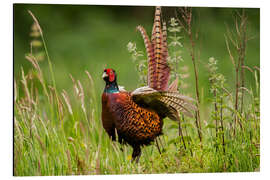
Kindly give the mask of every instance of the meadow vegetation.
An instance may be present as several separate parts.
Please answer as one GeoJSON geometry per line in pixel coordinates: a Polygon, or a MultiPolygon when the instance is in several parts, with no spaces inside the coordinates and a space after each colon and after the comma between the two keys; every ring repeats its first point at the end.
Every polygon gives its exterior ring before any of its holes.
{"type": "MultiPolygon", "coordinates": [[[[171,68],[171,81],[178,77],[179,81],[179,92],[196,98],[199,111],[195,113],[195,118],[190,118],[182,115],[179,123],[168,119],[164,120],[163,134],[153,144],[142,149],[142,155],[138,164],[131,161],[132,148],[110,140],[103,128],[101,122],[100,93],[95,81],[102,81],[101,77],[94,77],[93,73],[86,70],[82,72],[80,77],[76,78],[72,73],[68,73],[69,79],[69,88],[63,88],[57,80],[55,66],[47,46],[46,34],[40,25],[41,19],[37,19],[32,12],[28,11],[33,23],[30,34],[30,44],[28,52],[24,57],[30,66],[27,70],[22,66],[18,71],[14,79],[14,176],[56,175],[133,174],[204,172],[252,172],[260,170],[260,72],[259,66],[250,66],[246,61],[248,57],[247,49],[249,41],[252,36],[249,32],[248,26],[249,20],[245,10],[237,10],[232,16],[234,24],[226,27],[227,31],[222,38],[225,45],[223,50],[228,54],[227,61],[231,62],[230,76],[225,76],[219,67],[220,60],[211,55],[202,64],[200,56],[200,45],[197,40],[200,35],[193,26],[195,17],[191,8],[179,8],[176,15],[167,22],[169,52],[170,56],[168,60],[171,68]],[[203,72],[206,77],[208,88],[202,88],[204,79],[200,78],[203,72]],[[189,52],[187,56],[183,56],[185,52],[189,52]],[[46,62],[46,68],[42,66],[46,62]]],[[[126,42],[126,54],[130,53],[129,63],[133,65],[138,77],[137,86],[146,85],[147,64],[145,50],[131,39],[130,42],[126,42]]],[[[117,72],[119,77],[124,76],[121,71],[117,72]]]]}

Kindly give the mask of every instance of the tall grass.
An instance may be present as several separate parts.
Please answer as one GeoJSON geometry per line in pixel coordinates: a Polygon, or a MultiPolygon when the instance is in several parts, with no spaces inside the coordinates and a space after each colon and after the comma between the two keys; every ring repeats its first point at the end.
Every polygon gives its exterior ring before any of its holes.
{"type": "MultiPolygon", "coordinates": [[[[181,117],[181,126],[184,134],[180,137],[178,123],[167,119],[164,120],[163,135],[159,138],[158,146],[151,145],[143,148],[142,156],[138,164],[132,163],[131,158],[132,148],[128,146],[111,141],[103,129],[100,116],[101,108],[97,105],[101,98],[96,96],[95,85],[90,72],[86,71],[84,76],[77,78],[70,74],[70,89],[64,89],[57,87],[54,75],[54,71],[46,46],[43,31],[34,15],[30,13],[39,32],[35,37],[35,43],[31,43],[30,52],[25,57],[33,67],[27,72],[21,67],[21,77],[14,80],[14,176],[54,175],[103,174],[165,173],[196,172],[233,172],[258,171],[260,162],[260,109],[259,71],[257,67],[251,68],[246,66],[242,67],[254,76],[255,89],[242,86],[240,90],[246,92],[244,99],[248,105],[243,107],[241,112],[235,108],[234,92],[226,87],[226,78],[217,69],[218,60],[210,58],[208,62],[209,78],[212,93],[211,104],[205,108],[205,114],[210,114],[207,119],[201,119],[204,124],[199,132],[203,134],[203,140],[198,135],[198,125],[194,119],[186,117],[181,117]],[[45,51],[50,73],[44,72],[39,64],[40,59],[38,55],[45,51]],[[235,127],[235,120],[233,115],[237,116],[243,128],[235,127]],[[44,77],[47,74],[51,77],[44,77]]],[[[187,83],[182,77],[183,69],[179,68],[174,71],[180,80],[180,87],[187,83]]],[[[145,61],[138,61],[139,56],[134,57],[142,76],[145,74],[143,67],[140,67],[138,62],[145,63],[145,61]]],[[[137,51],[130,43],[133,55],[137,51]]],[[[181,56],[178,54],[172,54],[171,58],[181,56]]],[[[182,66],[186,61],[176,63],[182,66]]],[[[176,38],[177,34],[172,33],[172,37],[176,38]]],[[[145,79],[141,78],[141,84],[145,79]]],[[[176,48],[173,52],[179,51],[176,48]]]]}

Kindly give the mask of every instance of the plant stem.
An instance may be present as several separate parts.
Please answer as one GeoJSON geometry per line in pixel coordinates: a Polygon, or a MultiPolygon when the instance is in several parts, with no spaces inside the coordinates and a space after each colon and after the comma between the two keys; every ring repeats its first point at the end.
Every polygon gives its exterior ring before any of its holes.
{"type": "MultiPolygon", "coordinates": [[[[218,116],[217,118],[218,113],[217,104],[217,100],[216,89],[214,89],[214,96],[215,102],[214,102],[215,116],[216,128],[215,126],[216,134],[216,143],[217,145],[218,137],[218,116]]],[[[216,153],[218,150],[218,146],[216,146],[216,153]]]]}
{"type": "Polygon", "coordinates": [[[200,108],[199,110],[200,102],[200,97],[198,81],[198,70],[196,65],[195,52],[195,43],[193,39],[192,31],[192,27],[191,23],[192,19],[192,8],[180,8],[181,14],[184,21],[183,23],[180,19],[179,22],[182,26],[186,32],[188,36],[190,44],[191,44],[190,54],[192,61],[194,71],[195,79],[196,94],[197,104],[196,103],[197,107],[196,116],[196,122],[197,130],[200,141],[201,143],[202,141],[201,125],[200,118],[200,108]]]}
{"type": "MultiPolygon", "coordinates": [[[[238,74],[239,70],[239,66],[238,65],[235,69],[236,78],[235,83],[235,103],[234,107],[236,112],[238,111],[238,99],[239,83],[239,72],[238,74]]],[[[234,136],[236,131],[236,126],[238,122],[238,118],[236,113],[234,113],[234,136]]]]}
{"type": "Polygon", "coordinates": [[[222,139],[223,151],[225,155],[225,137],[224,132],[225,134],[224,130],[223,121],[223,97],[221,97],[220,102],[221,100],[220,105],[220,119],[222,134],[222,139]]]}
{"type": "Polygon", "coordinates": [[[194,69],[196,90],[197,107],[198,109],[196,113],[197,115],[196,114],[196,119],[198,126],[198,133],[201,143],[202,141],[201,127],[200,116],[200,108],[199,110],[200,100],[199,90],[198,79],[198,72],[195,60],[195,55],[194,44],[191,33],[190,32],[189,39],[190,37],[190,42],[192,46],[191,56],[192,58],[193,67],[194,69]]]}
{"type": "Polygon", "coordinates": [[[241,17],[240,36],[241,39],[240,44],[240,50],[241,70],[241,85],[242,89],[241,91],[242,95],[241,98],[241,114],[243,113],[244,99],[244,91],[243,87],[245,87],[244,68],[244,63],[246,47],[246,41],[247,43],[246,34],[246,25],[245,12],[243,8],[241,17]]]}
{"type": "Polygon", "coordinates": [[[180,117],[178,122],[179,124],[178,123],[179,127],[179,135],[182,139],[184,147],[185,151],[186,150],[186,146],[185,141],[183,136],[183,132],[182,131],[180,117]]]}

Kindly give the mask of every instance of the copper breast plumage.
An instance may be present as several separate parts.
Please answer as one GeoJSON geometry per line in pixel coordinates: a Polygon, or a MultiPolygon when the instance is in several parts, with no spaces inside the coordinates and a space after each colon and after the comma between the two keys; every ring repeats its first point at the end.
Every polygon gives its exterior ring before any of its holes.
{"type": "Polygon", "coordinates": [[[122,92],[120,93],[111,93],[113,94],[105,93],[103,95],[103,104],[102,104],[104,111],[102,112],[103,114],[102,122],[105,129],[113,134],[112,128],[116,128],[120,139],[122,139],[126,142],[130,144],[148,144],[153,141],[155,137],[161,134],[162,130],[162,120],[157,113],[152,110],[138,106],[132,99],[130,93],[126,92],[122,92]]]}

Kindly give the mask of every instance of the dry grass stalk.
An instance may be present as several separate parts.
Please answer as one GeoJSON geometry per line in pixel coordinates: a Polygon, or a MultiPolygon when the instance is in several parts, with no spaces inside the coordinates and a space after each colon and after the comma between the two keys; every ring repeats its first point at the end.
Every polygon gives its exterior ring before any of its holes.
{"type": "Polygon", "coordinates": [[[94,86],[94,82],[92,77],[88,71],[85,71],[85,72],[87,75],[90,81],[90,85],[93,87],[94,86]]]}
{"type": "Polygon", "coordinates": [[[26,55],[25,57],[30,63],[31,61],[31,63],[38,72],[39,75],[43,74],[42,73],[38,63],[34,56],[31,54],[30,55],[26,55]]]}
{"type": "Polygon", "coordinates": [[[183,133],[181,124],[181,120],[179,117],[178,124],[178,134],[180,138],[181,136],[181,139],[183,142],[184,149],[186,149],[186,143],[185,142],[183,133]]]}
{"type": "Polygon", "coordinates": [[[29,9],[28,12],[32,17],[41,35],[42,37],[43,35],[43,33],[41,28],[37,19],[34,15],[29,9]]]}
{"type": "Polygon", "coordinates": [[[254,69],[258,70],[260,73],[260,68],[256,66],[254,66],[254,69]]]}
{"type": "Polygon", "coordinates": [[[45,151],[46,153],[46,147],[44,143],[42,141],[39,135],[38,134],[37,132],[35,135],[35,136],[39,143],[44,153],[45,151]]]}
{"type": "Polygon", "coordinates": [[[29,107],[28,105],[29,108],[31,104],[31,98],[27,82],[23,69],[24,68],[21,68],[22,76],[21,82],[22,82],[24,89],[24,90],[28,103],[29,107]]]}
{"type": "MultiPolygon", "coordinates": [[[[197,110],[195,115],[196,121],[197,130],[200,141],[201,143],[202,141],[202,132],[200,116],[200,108],[199,110],[200,102],[200,96],[198,80],[198,75],[197,60],[195,57],[195,44],[193,36],[193,30],[191,22],[192,22],[192,8],[184,7],[186,8],[180,8],[180,12],[181,14],[182,20],[178,19],[178,21],[185,31],[187,33],[191,47],[190,50],[190,54],[192,61],[195,78],[196,95],[197,103],[197,110]]],[[[196,36],[198,36],[197,34],[196,36]]]]}
{"type": "Polygon", "coordinates": [[[37,117],[37,115],[35,111],[32,113],[30,111],[28,119],[30,119],[29,123],[30,121],[30,130],[29,128],[30,132],[32,138],[32,132],[35,132],[37,135],[37,132],[36,123],[34,122],[37,117]]]}
{"type": "MultiPolygon", "coordinates": [[[[86,131],[82,122],[79,122],[79,127],[82,133],[83,133],[83,137],[86,137],[86,131]]],[[[85,144],[84,143],[84,145],[85,145],[85,144]]]]}
{"type": "Polygon", "coordinates": [[[47,90],[45,81],[43,75],[42,71],[38,63],[38,62],[35,57],[31,54],[30,55],[26,55],[25,57],[33,66],[37,71],[38,72],[37,75],[38,79],[40,82],[47,97],[49,98],[48,92],[47,90]]]}
{"type": "Polygon", "coordinates": [[[68,174],[72,174],[72,171],[71,158],[69,149],[67,149],[66,152],[68,163],[68,174]]]}
{"type": "Polygon", "coordinates": [[[55,90],[52,86],[48,85],[49,90],[48,99],[50,104],[53,104],[55,95],[55,90]]]}
{"type": "MultiPolygon", "coordinates": [[[[236,66],[235,62],[234,57],[231,52],[228,41],[228,37],[225,35],[224,34],[227,49],[228,53],[229,53],[230,59],[234,67],[235,69],[236,67],[236,66]]],[[[231,37],[230,39],[231,43],[233,40],[231,40],[231,37]]],[[[228,36],[230,37],[232,36],[228,36]]]]}
{"type": "Polygon", "coordinates": [[[59,97],[57,93],[57,92],[54,87],[50,86],[48,86],[49,90],[50,90],[49,97],[50,104],[53,104],[55,102],[57,106],[57,110],[58,116],[60,120],[62,125],[63,125],[64,111],[64,106],[63,101],[59,97]]]}
{"type": "MultiPolygon", "coordinates": [[[[216,130],[215,128],[216,132],[216,139],[218,139],[218,119],[217,114],[218,116],[217,100],[217,96],[216,89],[214,89],[214,96],[215,102],[214,103],[215,115],[215,119],[216,125],[215,123],[216,128],[215,126],[216,130]]],[[[216,146],[216,151],[218,151],[218,146],[216,146]]]]}
{"type": "Polygon", "coordinates": [[[83,87],[80,81],[78,80],[77,79],[77,83],[79,87],[79,94],[78,95],[80,99],[81,103],[81,107],[86,115],[85,103],[84,100],[85,97],[83,87]]]}
{"type": "MultiPolygon", "coordinates": [[[[33,26],[37,32],[37,34],[39,30],[39,35],[42,39],[43,45],[47,58],[49,66],[50,73],[53,83],[53,89],[56,91],[52,91],[50,92],[54,92],[49,95],[44,78],[43,79],[43,74],[39,66],[37,59],[33,56],[32,52],[32,48],[33,44],[31,42],[31,54],[25,57],[32,63],[32,64],[35,69],[37,70],[38,74],[38,78],[41,83],[43,87],[44,92],[51,104],[53,104],[53,102],[54,98],[52,97],[55,97],[57,105],[58,111],[58,118],[61,119],[63,118],[63,110],[61,101],[59,98],[58,93],[56,90],[56,84],[54,76],[54,74],[50,58],[48,52],[46,44],[44,39],[43,32],[39,23],[37,19],[32,12],[28,10],[29,15],[30,14],[34,21],[34,25],[33,26]],[[52,95],[54,94],[54,96],[52,95]]],[[[53,109],[52,105],[51,108],[52,109],[53,109]]]]}
{"type": "Polygon", "coordinates": [[[18,143],[19,143],[22,148],[23,145],[23,141],[24,137],[20,129],[20,125],[19,125],[17,120],[15,116],[14,118],[14,128],[15,126],[14,132],[15,130],[14,134],[14,138],[15,140],[15,136],[18,135],[19,139],[20,140],[15,142],[18,143]]]}
{"type": "MultiPolygon", "coordinates": [[[[244,64],[246,52],[247,38],[247,17],[246,17],[244,9],[243,8],[241,16],[239,15],[241,23],[240,26],[240,31],[238,33],[239,40],[240,44],[239,57],[241,71],[240,74],[241,83],[241,87],[245,87],[245,72],[243,66],[246,64],[244,64]]],[[[241,111],[239,112],[243,113],[244,99],[244,91],[242,88],[241,105],[241,111]]]]}
{"type": "Polygon", "coordinates": [[[220,110],[220,121],[222,133],[222,142],[223,152],[225,155],[225,136],[224,132],[225,134],[224,130],[223,115],[223,99],[221,96],[221,100],[220,105],[221,103],[220,110]]]}
{"type": "Polygon", "coordinates": [[[70,101],[69,97],[66,91],[64,89],[62,93],[61,93],[68,108],[69,113],[72,115],[73,115],[73,113],[70,101]]]}
{"type": "Polygon", "coordinates": [[[247,69],[248,70],[252,73],[254,73],[254,71],[248,66],[242,66],[243,69],[247,69]]]}
{"type": "Polygon", "coordinates": [[[77,155],[76,157],[77,161],[77,174],[83,174],[83,175],[87,174],[87,167],[85,161],[82,159],[77,155]]]}
{"type": "Polygon", "coordinates": [[[75,96],[78,96],[79,92],[79,90],[77,86],[76,82],[72,75],[71,74],[69,75],[73,83],[73,88],[75,96]]]}
{"type": "Polygon", "coordinates": [[[79,99],[81,103],[81,107],[86,117],[87,120],[87,114],[85,106],[85,96],[83,87],[80,81],[78,79],[77,81],[73,78],[71,74],[70,75],[71,80],[72,78],[74,92],[75,96],[79,99]]]}
{"type": "Polygon", "coordinates": [[[56,84],[54,76],[54,74],[51,61],[49,56],[45,40],[44,38],[42,29],[37,19],[34,15],[29,9],[28,12],[31,16],[33,19],[35,23],[35,25],[39,31],[41,36],[44,48],[47,58],[49,66],[49,68],[51,76],[53,82],[53,86],[56,90],[56,84]]]}
{"type": "Polygon", "coordinates": [[[93,80],[92,77],[88,71],[86,70],[85,72],[87,75],[91,83],[92,84],[93,84],[93,80]]]}
{"type": "Polygon", "coordinates": [[[63,124],[64,110],[64,106],[62,100],[60,98],[56,98],[57,102],[58,111],[60,120],[62,122],[62,126],[63,124]]]}
{"type": "MultiPolygon", "coordinates": [[[[245,87],[244,69],[247,68],[244,63],[246,52],[246,47],[248,39],[247,36],[247,17],[244,10],[242,10],[241,16],[238,12],[238,16],[235,17],[235,33],[231,32],[227,26],[227,37],[225,34],[225,40],[228,52],[231,60],[234,66],[236,76],[235,81],[235,102],[234,106],[235,112],[241,111],[238,113],[242,114],[243,113],[244,101],[244,85],[245,87]],[[233,56],[229,46],[228,38],[235,49],[238,56],[237,60],[236,62],[234,57],[235,56],[233,56]],[[241,89],[241,99],[239,99],[239,92],[241,89]],[[238,19],[240,20],[240,24],[239,25],[238,19]]],[[[242,124],[236,113],[234,113],[234,125],[235,123],[234,133],[235,135],[235,129],[237,124],[239,124],[241,129],[242,129],[242,124]]]]}
{"type": "Polygon", "coordinates": [[[95,173],[97,174],[101,174],[100,163],[100,146],[98,146],[98,149],[96,155],[96,164],[95,173]]]}
{"type": "Polygon", "coordinates": [[[42,174],[41,170],[41,166],[40,159],[38,161],[38,168],[39,176],[43,175],[42,174]]]}

